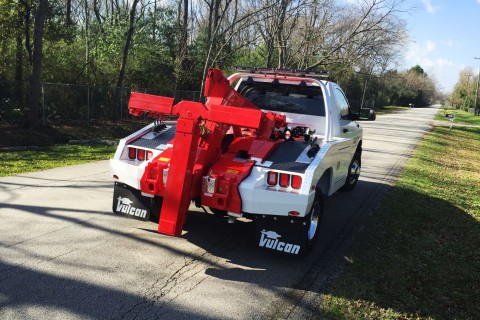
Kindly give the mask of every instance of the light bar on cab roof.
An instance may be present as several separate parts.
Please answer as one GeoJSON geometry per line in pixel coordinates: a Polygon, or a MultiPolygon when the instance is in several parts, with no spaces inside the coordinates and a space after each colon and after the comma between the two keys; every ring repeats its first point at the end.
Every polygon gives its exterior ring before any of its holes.
{"type": "Polygon", "coordinates": [[[239,72],[244,72],[261,74],[278,75],[292,76],[305,77],[328,77],[329,75],[326,71],[310,70],[302,70],[288,69],[266,68],[250,67],[238,66],[234,66],[233,69],[239,72]]]}

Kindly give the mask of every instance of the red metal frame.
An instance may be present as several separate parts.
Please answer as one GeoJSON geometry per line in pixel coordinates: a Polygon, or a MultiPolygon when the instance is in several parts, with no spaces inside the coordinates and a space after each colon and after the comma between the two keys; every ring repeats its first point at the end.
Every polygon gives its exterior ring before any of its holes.
{"type": "Polygon", "coordinates": [[[210,69],[205,82],[206,104],[189,101],[182,101],[175,105],[173,98],[150,95],[132,92],[129,102],[129,113],[138,117],[146,112],[152,118],[161,118],[165,115],[175,115],[179,117],[177,122],[173,148],[167,149],[149,163],[140,182],[142,192],[164,197],[159,221],[158,232],[180,237],[188,211],[189,204],[192,198],[202,196],[202,204],[237,213],[241,213],[241,200],[237,189],[240,182],[248,176],[255,161],[247,160],[241,165],[234,161],[236,152],[245,151],[253,158],[263,161],[276,147],[278,142],[269,140],[274,130],[285,126],[285,117],[271,112],[264,113],[232,88],[220,69],[210,69]],[[217,189],[214,195],[208,198],[204,197],[201,188],[203,176],[214,174],[218,178],[217,189]],[[222,154],[221,141],[232,126],[235,138],[228,153],[222,154]],[[167,183],[164,185],[163,174],[168,169],[167,183]],[[248,132],[241,128],[251,128],[248,132]]]}

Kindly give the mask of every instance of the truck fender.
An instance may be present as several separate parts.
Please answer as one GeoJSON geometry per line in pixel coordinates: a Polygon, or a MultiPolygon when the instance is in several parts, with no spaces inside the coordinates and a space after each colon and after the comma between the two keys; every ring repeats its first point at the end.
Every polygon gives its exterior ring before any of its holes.
{"type": "Polygon", "coordinates": [[[352,157],[348,170],[348,174],[345,183],[341,188],[342,191],[350,191],[354,189],[359,179],[360,176],[361,166],[362,146],[362,142],[361,140],[357,146],[356,150],[352,157]]]}
{"type": "Polygon", "coordinates": [[[323,195],[328,196],[330,192],[332,184],[332,168],[328,168],[322,175],[320,179],[318,181],[316,185],[316,190],[320,190],[322,194],[323,195]]]}
{"type": "Polygon", "coordinates": [[[361,157],[362,151],[362,141],[361,139],[358,143],[355,153],[358,153],[361,157]]]}

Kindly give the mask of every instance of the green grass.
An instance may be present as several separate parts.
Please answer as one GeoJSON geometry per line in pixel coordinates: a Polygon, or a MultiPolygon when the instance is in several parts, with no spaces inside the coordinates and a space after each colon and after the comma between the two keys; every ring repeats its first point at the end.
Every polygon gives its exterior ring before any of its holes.
{"type": "Polygon", "coordinates": [[[449,131],[447,127],[437,127],[424,141],[407,164],[399,180],[389,193],[383,204],[370,219],[365,230],[359,238],[357,246],[348,258],[349,263],[346,271],[323,296],[321,318],[332,319],[480,319],[480,308],[478,303],[480,296],[480,187],[480,128],[462,127],[449,131]]]}
{"type": "Polygon", "coordinates": [[[0,126],[0,148],[23,146],[49,146],[66,143],[72,139],[77,140],[109,139],[116,140],[125,137],[143,127],[151,122],[142,119],[136,119],[132,120],[102,121],[94,122],[89,124],[80,122],[65,122],[52,124],[46,127],[40,127],[34,130],[15,126],[0,126]]]}
{"type": "Polygon", "coordinates": [[[450,122],[448,118],[447,119],[446,114],[454,114],[455,118],[454,122],[457,123],[467,124],[472,125],[480,125],[480,116],[476,116],[468,113],[468,112],[461,110],[446,109],[442,109],[442,111],[438,113],[435,119],[438,120],[442,120],[450,122]]]}
{"type": "Polygon", "coordinates": [[[6,126],[0,127],[0,172],[0,177],[43,170],[58,167],[108,159],[112,157],[117,147],[94,144],[86,145],[71,145],[65,144],[71,140],[87,140],[106,139],[116,141],[136,131],[150,122],[144,119],[135,119],[133,120],[103,121],[90,123],[72,122],[55,123],[47,127],[41,127],[33,130],[20,127],[6,126]],[[11,151],[10,147],[28,146],[26,151],[11,151]]]}
{"type": "Polygon", "coordinates": [[[112,146],[94,145],[90,146],[84,145],[56,145],[48,147],[44,147],[40,149],[10,152],[0,152],[0,176],[6,176],[29,172],[39,171],[57,167],[79,164],[93,161],[109,159],[113,156],[116,147],[112,146]]]}

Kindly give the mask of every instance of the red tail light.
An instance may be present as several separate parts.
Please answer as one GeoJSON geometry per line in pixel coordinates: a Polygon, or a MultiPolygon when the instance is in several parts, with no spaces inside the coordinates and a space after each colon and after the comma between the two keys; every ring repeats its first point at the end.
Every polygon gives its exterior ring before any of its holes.
{"type": "Polygon", "coordinates": [[[136,157],[136,148],[129,147],[129,150],[128,155],[130,159],[135,159],[136,157]]]}
{"type": "Polygon", "coordinates": [[[302,181],[302,177],[297,175],[292,175],[292,178],[291,187],[295,189],[300,189],[301,187],[302,181]]]}
{"type": "Polygon", "coordinates": [[[276,185],[278,182],[278,174],[279,173],[270,171],[270,172],[267,173],[267,183],[270,185],[276,185]]]}
{"type": "Polygon", "coordinates": [[[287,187],[289,186],[290,174],[280,173],[280,178],[279,185],[282,187],[287,187]]]}
{"type": "Polygon", "coordinates": [[[141,149],[138,149],[137,155],[137,159],[140,161],[146,160],[145,159],[145,150],[141,149]]]}

